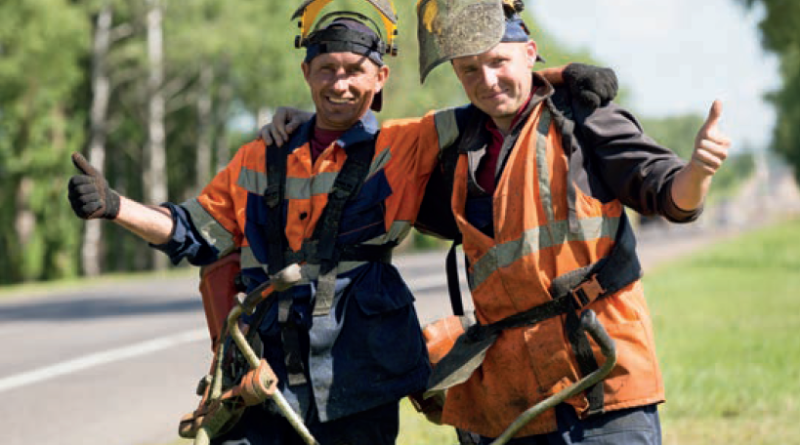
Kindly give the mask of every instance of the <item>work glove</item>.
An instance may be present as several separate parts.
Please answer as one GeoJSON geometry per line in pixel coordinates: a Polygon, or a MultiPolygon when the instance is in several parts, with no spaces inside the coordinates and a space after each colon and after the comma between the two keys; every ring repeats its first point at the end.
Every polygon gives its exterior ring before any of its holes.
{"type": "Polygon", "coordinates": [[[570,92],[570,95],[582,105],[591,108],[596,108],[607,104],[615,98],[618,92],[618,84],[615,72],[611,69],[578,63],[571,63],[563,70],[563,78],[570,92]]]}
{"type": "Polygon", "coordinates": [[[73,210],[77,216],[83,219],[92,219],[103,218],[111,220],[116,218],[120,209],[120,195],[109,187],[108,183],[101,173],[96,170],[80,153],[72,153],[73,164],[82,174],[73,176],[68,182],[68,197],[73,210]]]}

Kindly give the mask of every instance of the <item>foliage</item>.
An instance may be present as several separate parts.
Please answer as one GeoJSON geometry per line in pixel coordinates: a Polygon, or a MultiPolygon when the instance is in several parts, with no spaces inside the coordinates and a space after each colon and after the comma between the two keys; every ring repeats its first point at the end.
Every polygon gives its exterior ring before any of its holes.
{"type": "Polygon", "coordinates": [[[78,150],[83,142],[82,110],[73,107],[72,96],[81,78],[81,56],[87,45],[88,24],[76,6],[64,0],[8,0],[0,4],[0,186],[3,191],[0,202],[4,210],[0,216],[0,223],[4,228],[0,233],[0,283],[38,278],[52,278],[75,274],[73,254],[78,244],[78,224],[63,204],[63,188],[68,172],[64,161],[71,150],[78,150]]]}
{"type": "MultiPolygon", "coordinates": [[[[86,151],[91,136],[90,113],[94,97],[92,72],[97,21],[102,11],[112,11],[111,36],[105,62],[111,97],[102,123],[105,129],[105,172],[113,188],[138,201],[146,196],[143,179],[147,145],[148,89],[147,14],[150,4],[143,0],[8,0],[0,3],[0,180],[3,229],[0,233],[0,283],[40,280],[75,275],[79,270],[80,246],[83,223],[72,216],[65,195],[65,184],[74,171],[68,157],[72,151],[86,151]]],[[[300,2],[270,2],[198,0],[187,2],[163,0],[164,80],[161,89],[166,101],[167,180],[169,199],[178,203],[195,195],[210,175],[226,162],[239,144],[255,136],[255,128],[231,124],[246,116],[284,104],[310,108],[312,104],[299,67],[305,52],[293,48],[297,27],[289,18],[300,2]],[[199,163],[201,147],[205,156],[212,162],[199,163]],[[201,103],[210,104],[204,112],[201,103]]],[[[445,67],[436,70],[422,87],[418,82],[415,2],[398,2],[399,32],[399,58],[386,57],[392,72],[385,94],[386,107],[379,118],[420,115],[430,109],[460,104],[467,101],[451,71],[445,67]]],[[[113,224],[103,223],[104,267],[106,271],[142,270],[151,267],[148,247],[113,224]]],[[[374,10],[362,0],[339,0],[327,6],[323,13],[348,5],[377,19],[374,10]]],[[[540,37],[552,61],[567,60],[557,43],[540,37]]]]}
{"type": "MultiPolygon", "coordinates": [[[[673,150],[684,160],[690,160],[694,146],[696,134],[703,124],[705,119],[702,115],[688,114],[661,118],[641,118],[641,124],[647,134],[660,144],[673,150]]],[[[726,161],[714,177],[714,184],[709,192],[711,201],[717,197],[731,194],[744,178],[749,178],[754,171],[754,162],[752,153],[745,151],[733,154],[726,161]]]]}
{"type": "Polygon", "coordinates": [[[771,92],[767,97],[776,109],[778,115],[772,142],[774,149],[789,161],[794,168],[796,177],[800,180],[800,127],[796,126],[800,118],[800,33],[796,30],[800,24],[800,2],[785,0],[737,0],[750,7],[760,3],[766,9],[766,15],[759,24],[764,48],[774,52],[780,57],[783,85],[779,90],[771,92]]]}

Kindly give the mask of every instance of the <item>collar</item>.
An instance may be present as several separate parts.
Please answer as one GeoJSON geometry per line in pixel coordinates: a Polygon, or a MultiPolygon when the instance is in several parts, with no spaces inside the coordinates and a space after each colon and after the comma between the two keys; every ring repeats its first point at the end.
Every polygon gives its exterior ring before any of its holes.
{"type": "MultiPolygon", "coordinates": [[[[375,115],[372,111],[368,111],[364,116],[346,131],[342,135],[335,143],[345,149],[358,143],[374,139],[379,131],[379,127],[377,119],[375,115]]],[[[289,149],[295,149],[310,141],[312,137],[312,133],[316,122],[316,113],[310,120],[303,124],[290,140],[289,149]]]]}

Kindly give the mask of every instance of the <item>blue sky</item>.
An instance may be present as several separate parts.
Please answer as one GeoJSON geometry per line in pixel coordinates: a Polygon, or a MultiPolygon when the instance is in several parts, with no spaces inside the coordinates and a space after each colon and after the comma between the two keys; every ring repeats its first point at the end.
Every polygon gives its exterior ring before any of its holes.
{"type": "MultiPolygon", "coordinates": [[[[693,112],[706,115],[712,101],[717,98],[723,101],[722,130],[733,139],[734,149],[748,145],[758,149],[768,144],[775,118],[772,108],[762,98],[764,93],[779,88],[778,59],[761,49],[757,25],[763,10],[748,11],[734,0],[526,0],[541,25],[561,42],[573,48],[586,48],[602,63],[615,69],[622,85],[630,92],[628,107],[641,116],[660,116],[693,112]]],[[[547,48],[539,48],[546,58],[547,48]]]]}

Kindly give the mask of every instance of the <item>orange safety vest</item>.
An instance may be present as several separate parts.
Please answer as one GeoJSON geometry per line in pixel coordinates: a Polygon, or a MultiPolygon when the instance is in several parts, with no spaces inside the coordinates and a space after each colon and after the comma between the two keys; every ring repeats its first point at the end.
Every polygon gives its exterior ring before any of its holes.
{"type": "Polygon", "coordinates": [[[246,144],[198,197],[179,206],[190,217],[192,233],[204,239],[202,254],[214,247],[213,257],[240,250],[242,280],[249,290],[266,280],[273,257],[271,237],[282,230],[287,243],[278,252],[288,264],[302,261],[303,279],[297,286],[276,298],[278,304],[266,306],[259,333],[264,344],[264,354],[283,386],[281,390],[292,408],[301,413],[302,386],[308,381],[320,421],[334,420],[389,402],[424,388],[430,370],[411,294],[386,255],[372,258],[370,252],[388,252],[407,236],[415,220],[428,178],[436,165],[439,145],[433,113],[420,119],[392,120],[377,128],[373,118],[366,118],[325,149],[312,164],[309,140],[314,122],[304,125],[286,148],[266,147],[261,139],[246,144]],[[319,251],[323,248],[315,238],[316,228],[331,224],[324,212],[340,193],[339,180],[350,176],[345,166],[352,149],[364,148],[365,144],[374,144],[374,152],[367,161],[365,176],[344,206],[332,242],[337,252],[344,252],[332,270],[322,271],[319,251]],[[270,170],[267,159],[279,150],[285,164],[281,206],[270,207],[270,170]],[[326,310],[318,313],[321,277],[331,276],[346,286],[336,289],[326,310]],[[308,326],[295,323],[301,310],[315,317],[308,326]],[[307,338],[309,351],[305,361],[300,360],[303,338],[307,338]],[[280,211],[283,227],[273,226],[272,219],[280,211]],[[332,306],[347,312],[346,321],[339,311],[332,311],[332,306]],[[343,255],[348,250],[365,254],[343,255]]]}
{"type": "MultiPolygon", "coordinates": [[[[460,153],[454,176],[452,209],[463,240],[463,248],[469,264],[469,278],[477,319],[482,324],[489,324],[553,300],[548,290],[554,279],[574,270],[590,265],[610,254],[623,214],[623,206],[617,199],[605,204],[576,188],[576,207],[579,230],[575,234],[568,228],[567,157],[562,147],[561,135],[551,119],[551,113],[543,102],[536,105],[517,139],[493,196],[494,237],[487,236],[467,221],[466,212],[468,169],[467,154],[460,153]]],[[[482,364],[467,381],[448,390],[442,420],[448,424],[489,437],[497,437],[525,410],[578,380],[581,376],[565,330],[563,314],[531,326],[504,330],[488,352],[482,364]]],[[[615,293],[589,304],[616,344],[619,363],[603,383],[605,409],[612,410],[663,402],[664,390],[655,352],[651,319],[643,294],[641,283],[637,280],[615,293]]],[[[557,429],[554,410],[548,410],[519,431],[518,437],[551,432],[557,429]]],[[[586,414],[590,404],[583,394],[567,400],[581,416],[586,414]]],[[[595,357],[601,365],[604,357],[592,342],[595,357]]]]}

